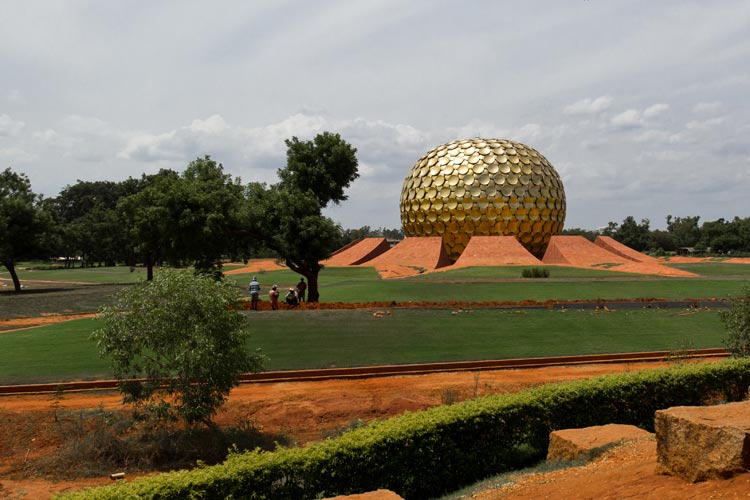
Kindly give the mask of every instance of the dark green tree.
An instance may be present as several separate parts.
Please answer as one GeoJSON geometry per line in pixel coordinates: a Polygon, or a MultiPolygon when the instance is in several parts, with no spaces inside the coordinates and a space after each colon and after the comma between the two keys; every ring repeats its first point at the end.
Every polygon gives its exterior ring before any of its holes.
{"type": "Polygon", "coordinates": [[[177,172],[164,169],[157,174],[143,179],[143,188],[136,193],[121,199],[118,204],[118,209],[124,218],[129,237],[130,247],[134,253],[140,257],[147,269],[147,280],[152,280],[154,275],[153,270],[155,265],[163,260],[165,255],[169,254],[171,248],[170,237],[172,231],[169,207],[175,184],[180,181],[177,172]]]}
{"type": "Polygon", "coordinates": [[[629,247],[639,251],[643,251],[649,249],[650,239],[649,219],[642,219],[639,225],[632,216],[628,216],[613,234],[613,238],[629,247]]]}
{"type": "Polygon", "coordinates": [[[49,213],[42,209],[42,198],[32,192],[30,182],[26,175],[14,172],[10,168],[6,168],[0,175],[0,263],[9,271],[16,292],[20,292],[22,288],[15,267],[18,260],[24,258],[34,258],[43,256],[48,250],[45,234],[49,232],[52,224],[52,219],[49,213]]]}
{"type": "Polygon", "coordinates": [[[177,182],[173,185],[168,197],[169,226],[170,245],[169,256],[178,261],[192,264],[198,272],[220,273],[222,256],[237,253],[241,243],[238,231],[243,214],[244,204],[244,188],[239,179],[234,179],[223,171],[223,165],[206,156],[190,163],[177,182]]]}
{"type": "Polygon", "coordinates": [[[679,217],[675,217],[668,215],[666,219],[668,232],[674,235],[677,241],[677,247],[693,247],[697,244],[701,237],[701,231],[698,224],[700,216],[679,217]]]}
{"type": "Polygon", "coordinates": [[[301,141],[294,137],[287,141],[287,166],[278,171],[280,182],[268,188],[261,184],[250,184],[246,191],[249,216],[246,221],[251,233],[262,240],[264,244],[278,255],[291,270],[307,278],[308,283],[308,302],[319,301],[318,276],[321,267],[320,262],[330,256],[341,241],[341,230],[332,220],[322,215],[322,210],[331,202],[336,204],[347,199],[345,189],[359,176],[356,150],[337,134],[325,132],[318,135],[311,141],[301,141]]]}

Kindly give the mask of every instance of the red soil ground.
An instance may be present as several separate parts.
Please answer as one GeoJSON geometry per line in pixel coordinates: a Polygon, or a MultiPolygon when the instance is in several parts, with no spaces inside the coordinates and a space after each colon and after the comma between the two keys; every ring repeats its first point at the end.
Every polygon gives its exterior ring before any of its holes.
{"type": "MultiPolygon", "coordinates": [[[[576,366],[387,377],[358,380],[335,380],[320,382],[292,382],[257,384],[244,384],[234,390],[216,420],[221,425],[230,425],[249,420],[261,430],[271,433],[282,433],[299,443],[319,440],[346,427],[356,420],[368,421],[439,405],[448,400],[462,400],[487,394],[511,392],[543,383],[584,378],[608,373],[654,367],[654,363],[632,363],[576,366]]],[[[103,408],[109,410],[121,409],[120,396],[113,390],[52,395],[21,395],[0,397],[0,484],[0,498],[47,499],[52,493],[111,483],[108,477],[56,481],[24,474],[24,459],[32,460],[53,453],[63,438],[56,432],[55,411],[103,408]]],[[[610,493],[620,492],[614,498],[634,498],[629,491],[640,491],[640,482],[633,477],[616,476],[617,470],[631,472],[621,464],[607,479],[610,493]]],[[[560,496],[520,496],[511,498],[611,498],[594,495],[576,496],[571,493],[560,496]]],[[[573,469],[566,481],[590,482],[590,477],[573,469]]],[[[664,480],[670,486],[675,479],[645,475],[651,483],[664,480]]],[[[633,460],[634,471],[643,474],[643,457],[633,460]]],[[[661,500],[689,498],[681,495],[671,496],[662,494],[661,500]]],[[[564,474],[558,474],[553,481],[563,481],[564,474]]],[[[580,484],[583,491],[594,486],[580,484]]],[[[507,498],[502,495],[487,498],[507,498]]]]}
{"type": "Polygon", "coordinates": [[[472,236],[463,252],[451,268],[455,268],[475,266],[502,266],[525,265],[535,266],[542,265],[542,262],[525,249],[515,237],[509,236],[472,236]]]}
{"type": "Polygon", "coordinates": [[[346,246],[335,253],[328,259],[323,261],[323,265],[332,267],[341,266],[358,265],[373,259],[390,249],[390,245],[385,238],[365,238],[350,245],[346,246]]]}
{"type": "Polygon", "coordinates": [[[392,248],[377,257],[362,264],[369,267],[374,267],[383,278],[396,278],[416,275],[422,272],[434,270],[449,265],[450,263],[442,243],[442,237],[406,237],[392,248]]]}

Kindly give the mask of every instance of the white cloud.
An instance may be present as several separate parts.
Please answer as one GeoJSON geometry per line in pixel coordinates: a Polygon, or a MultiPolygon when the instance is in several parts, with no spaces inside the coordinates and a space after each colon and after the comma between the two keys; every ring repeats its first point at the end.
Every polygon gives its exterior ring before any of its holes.
{"type": "Polygon", "coordinates": [[[642,121],[641,114],[637,110],[633,109],[629,109],[611,118],[610,123],[615,127],[624,129],[631,128],[636,128],[642,126],[642,121]]]}
{"type": "Polygon", "coordinates": [[[587,98],[578,101],[565,107],[562,111],[566,114],[578,115],[597,114],[607,110],[611,105],[613,99],[609,96],[605,95],[593,99],[587,98]]]}
{"type": "Polygon", "coordinates": [[[15,120],[6,114],[2,114],[0,117],[0,137],[11,137],[16,135],[23,130],[26,124],[23,121],[15,120]]]}
{"type": "Polygon", "coordinates": [[[719,101],[714,101],[712,102],[700,102],[694,105],[691,111],[695,114],[702,115],[712,115],[722,112],[723,106],[719,101]]]}
{"type": "Polygon", "coordinates": [[[643,113],[644,118],[652,118],[657,116],[663,113],[669,109],[669,104],[659,103],[651,106],[645,109],[643,113]]]}
{"type": "Polygon", "coordinates": [[[715,128],[721,125],[726,121],[726,117],[723,116],[719,117],[711,118],[704,120],[693,120],[689,122],[685,125],[688,130],[706,130],[715,128]]]}

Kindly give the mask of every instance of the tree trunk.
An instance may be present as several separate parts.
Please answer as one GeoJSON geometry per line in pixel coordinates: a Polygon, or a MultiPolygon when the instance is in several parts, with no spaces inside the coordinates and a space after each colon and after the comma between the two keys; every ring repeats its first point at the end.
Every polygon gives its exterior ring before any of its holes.
{"type": "Polygon", "coordinates": [[[15,292],[21,292],[21,284],[15,269],[15,264],[13,260],[8,261],[4,261],[3,264],[8,270],[11,276],[14,286],[15,292]]]}
{"type": "Polygon", "coordinates": [[[308,281],[307,294],[307,302],[314,303],[319,302],[318,277],[318,272],[311,272],[306,275],[308,281]]]}
{"type": "Polygon", "coordinates": [[[147,256],[146,258],[146,262],[145,262],[147,269],[147,281],[152,281],[153,279],[153,274],[154,260],[151,256],[147,256]]]}

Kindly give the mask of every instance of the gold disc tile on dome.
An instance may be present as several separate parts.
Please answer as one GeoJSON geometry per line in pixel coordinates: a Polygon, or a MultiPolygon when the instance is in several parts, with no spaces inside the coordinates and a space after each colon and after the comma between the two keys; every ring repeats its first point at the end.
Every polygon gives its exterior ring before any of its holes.
{"type": "Polygon", "coordinates": [[[433,158],[428,159],[426,163],[428,167],[429,166],[432,166],[436,164],[437,163],[437,159],[435,157],[431,157],[433,158]]]}
{"type": "Polygon", "coordinates": [[[495,185],[491,183],[485,189],[485,193],[489,199],[496,196],[497,192],[495,185]]]}
{"type": "Polygon", "coordinates": [[[474,185],[469,190],[472,197],[477,197],[481,195],[482,193],[481,187],[474,185]]]}
{"type": "Polygon", "coordinates": [[[521,172],[521,168],[520,165],[516,164],[511,164],[510,166],[511,170],[514,174],[518,174],[521,172]]]}
{"type": "Polygon", "coordinates": [[[459,148],[459,144],[455,142],[451,143],[450,143],[445,146],[445,149],[449,151],[456,149],[458,146],[459,148]]]}
{"type": "Polygon", "coordinates": [[[518,175],[514,173],[512,173],[507,175],[506,179],[506,183],[512,185],[510,186],[515,186],[518,182],[518,175]]]}
{"type": "Polygon", "coordinates": [[[525,198],[527,194],[526,189],[526,187],[521,185],[517,185],[514,189],[514,195],[520,198],[525,198]]]}
{"type": "Polygon", "coordinates": [[[440,219],[433,224],[436,233],[441,234],[445,233],[445,225],[440,219]]]}
{"type": "Polygon", "coordinates": [[[531,175],[532,173],[532,169],[530,165],[522,165],[521,168],[521,172],[526,175],[531,175]]]}
{"type": "Polygon", "coordinates": [[[429,187],[432,183],[434,178],[427,176],[419,179],[419,186],[424,187],[429,187]]]}
{"type": "Polygon", "coordinates": [[[513,164],[517,164],[520,163],[519,157],[517,156],[509,156],[508,159],[509,162],[513,164]]]}
{"type": "Polygon", "coordinates": [[[445,179],[444,175],[438,175],[436,176],[435,176],[432,182],[432,185],[439,188],[440,187],[445,183],[445,179]]]}
{"type": "Polygon", "coordinates": [[[429,175],[434,176],[440,173],[441,168],[442,167],[438,165],[434,165],[429,168],[429,175]]]}
{"type": "Polygon", "coordinates": [[[435,198],[432,202],[432,208],[439,211],[443,208],[444,203],[442,199],[440,198],[435,198]]]}
{"type": "Polygon", "coordinates": [[[484,145],[477,145],[477,152],[481,155],[489,155],[492,151],[486,144],[484,145]]]}
{"type": "Polygon", "coordinates": [[[464,155],[468,158],[476,153],[476,148],[475,148],[471,145],[467,145],[463,147],[463,151],[464,155]]]}
{"type": "Polygon", "coordinates": [[[509,185],[506,185],[501,188],[501,194],[505,197],[509,197],[513,192],[513,187],[509,185]]]}
{"type": "Polygon", "coordinates": [[[483,140],[474,140],[474,146],[477,148],[483,148],[487,147],[488,143],[483,140]]]}
{"type": "Polygon", "coordinates": [[[451,174],[447,179],[447,184],[450,186],[455,186],[458,184],[459,180],[459,179],[458,175],[454,174],[451,174]]]}
{"type": "Polygon", "coordinates": [[[475,177],[473,173],[467,173],[462,179],[463,182],[465,186],[469,186],[473,184],[475,180],[475,177]]]}
{"type": "Polygon", "coordinates": [[[419,175],[420,177],[424,177],[428,175],[429,171],[429,167],[425,166],[420,168],[419,175]]]}
{"type": "Polygon", "coordinates": [[[463,198],[466,192],[466,188],[461,185],[457,185],[453,190],[453,194],[458,198],[463,198]]]}
{"type": "Polygon", "coordinates": [[[522,156],[518,158],[520,158],[520,162],[524,165],[529,165],[531,164],[531,160],[526,156],[522,156]]]}
{"type": "Polygon", "coordinates": [[[444,222],[448,222],[450,220],[451,216],[451,212],[446,210],[440,211],[439,218],[439,219],[444,222]]]}
{"type": "Polygon", "coordinates": [[[499,145],[498,145],[494,147],[493,146],[492,150],[494,154],[498,156],[502,156],[505,155],[505,148],[499,145]]]}
{"type": "Polygon", "coordinates": [[[505,164],[510,159],[504,154],[500,154],[496,157],[497,159],[496,161],[501,164],[505,164]]]}
{"type": "Polygon", "coordinates": [[[475,153],[468,158],[467,162],[473,165],[480,161],[481,157],[479,154],[475,153]]]}
{"type": "Polygon", "coordinates": [[[426,218],[428,222],[436,222],[438,215],[436,211],[434,210],[429,210],[427,213],[426,218]]]}
{"type": "Polygon", "coordinates": [[[472,169],[475,174],[482,174],[486,169],[486,165],[480,160],[472,166],[472,169]]]}
{"type": "Polygon", "coordinates": [[[523,185],[528,185],[530,182],[530,176],[522,174],[519,176],[520,182],[523,185]]]}
{"type": "Polygon", "coordinates": [[[455,209],[452,215],[453,220],[458,221],[460,222],[465,220],[466,216],[466,215],[465,211],[461,208],[455,209]]]}
{"type": "Polygon", "coordinates": [[[515,148],[511,147],[512,148],[506,149],[506,154],[510,156],[514,156],[518,154],[517,150],[515,148]]]}
{"type": "Polygon", "coordinates": [[[465,210],[469,210],[473,207],[474,203],[471,199],[472,198],[465,198],[461,201],[460,206],[465,210]]]}
{"type": "Polygon", "coordinates": [[[448,157],[443,156],[437,160],[437,165],[441,166],[442,167],[448,165],[449,161],[448,157]]]}
{"type": "Polygon", "coordinates": [[[437,190],[435,187],[430,187],[426,192],[425,194],[426,198],[431,199],[436,197],[438,191],[437,190]]]}
{"type": "Polygon", "coordinates": [[[498,164],[494,162],[488,165],[487,166],[487,172],[491,174],[494,174],[498,172],[500,167],[499,166],[498,164]]]}
{"type": "Polygon", "coordinates": [[[469,170],[469,168],[468,164],[464,163],[460,163],[458,166],[458,167],[457,171],[459,175],[465,175],[469,170]]]}
{"type": "Polygon", "coordinates": [[[484,156],[483,160],[485,164],[489,165],[495,163],[498,157],[493,154],[489,154],[485,156],[484,156]]]}
{"type": "Polygon", "coordinates": [[[479,183],[483,186],[487,186],[490,182],[490,180],[491,180],[489,175],[485,173],[485,174],[480,175],[478,179],[479,183]]]}
{"type": "Polygon", "coordinates": [[[444,198],[448,198],[451,194],[451,189],[447,186],[444,185],[440,190],[439,193],[440,197],[444,198]]]}
{"type": "Polygon", "coordinates": [[[456,209],[458,205],[458,201],[455,199],[449,199],[446,203],[446,207],[451,211],[456,209]]]}
{"type": "Polygon", "coordinates": [[[511,164],[509,163],[504,163],[499,165],[499,172],[503,174],[507,174],[511,172],[511,164]]]}

